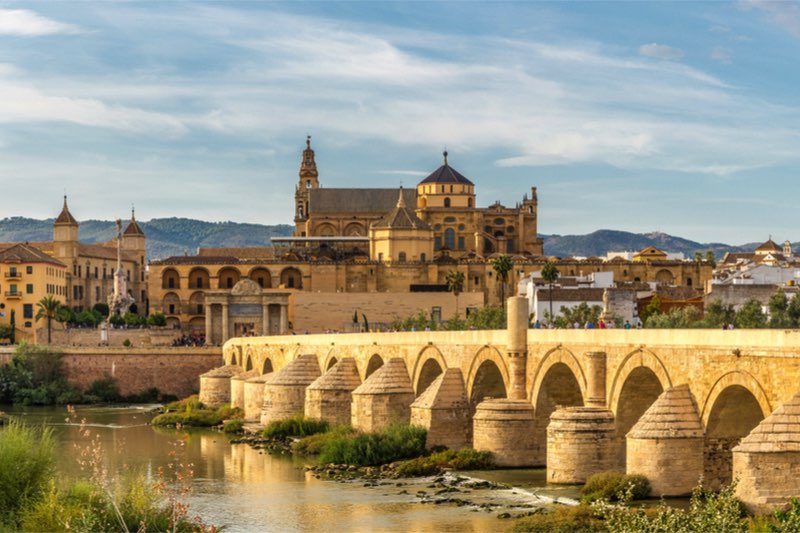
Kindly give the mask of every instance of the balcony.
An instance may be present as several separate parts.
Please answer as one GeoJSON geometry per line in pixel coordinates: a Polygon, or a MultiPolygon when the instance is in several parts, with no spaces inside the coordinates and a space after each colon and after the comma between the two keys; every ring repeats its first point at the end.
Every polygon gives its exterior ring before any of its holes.
{"type": "Polygon", "coordinates": [[[20,299],[22,296],[22,292],[16,291],[5,291],[5,297],[9,299],[20,299]]]}
{"type": "Polygon", "coordinates": [[[21,271],[9,271],[11,272],[7,272],[4,274],[5,278],[10,280],[17,279],[21,279],[22,275],[21,271]]]}

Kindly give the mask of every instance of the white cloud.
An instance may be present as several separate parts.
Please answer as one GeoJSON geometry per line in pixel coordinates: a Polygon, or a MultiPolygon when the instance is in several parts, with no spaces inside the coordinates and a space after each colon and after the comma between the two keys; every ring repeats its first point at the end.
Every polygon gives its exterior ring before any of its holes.
{"type": "Polygon", "coordinates": [[[654,43],[640,45],[639,54],[645,56],[665,60],[671,60],[669,61],[680,60],[684,55],[684,51],[680,49],[665,45],[654,43]]]}
{"type": "Polygon", "coordinates": [[[769,20],[773,23],[783,28],[796,37],[800,37],[800,3],[792,0],[740,0],[740,5],[745,9],[757,9],[766,13],[769,20]]]}
{"type": "Polygon", "coordinates": [[[719,62],[724,64],[728,64],[732,63],[733,54],[731,50],[725,48],[720,46],[717,46],[712,49],[711,58],[719,62]]]}
{"type": "Polygon", "coordinates": [[[44,17],[32,11],[23,9],[0,9],[0,35],[27,36],[38,36],[56,34],[74,34],[80,32],[80,28],[74,25],[60,22],[55,20],[44,17]]]}

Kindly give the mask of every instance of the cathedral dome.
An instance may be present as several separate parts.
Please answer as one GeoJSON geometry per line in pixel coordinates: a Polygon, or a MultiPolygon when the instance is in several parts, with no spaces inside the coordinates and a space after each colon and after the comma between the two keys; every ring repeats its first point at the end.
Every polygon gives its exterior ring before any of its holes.
{"type": "Polygon", "coordinates": [[[460,173],[449,165],[447,159],[447,152],[443,152],[444,158],[444,164],[437,169],[426,178],[420,182],[420,185],[437,183],[442,184],[453,184],[455,183],[473,186],[474,184],[460,173]]]}

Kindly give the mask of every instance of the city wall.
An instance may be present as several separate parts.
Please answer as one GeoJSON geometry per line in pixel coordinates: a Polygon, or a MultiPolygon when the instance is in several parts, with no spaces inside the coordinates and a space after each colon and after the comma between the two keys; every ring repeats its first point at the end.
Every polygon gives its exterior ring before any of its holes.
{"type": "MultiPolygon", "coordinates": [[[[219,365],[221,351],[218,347],[188,348],[115,348],[111,347],[97,348],[67,348],[62,348],[64,369],[69,381],[84,388],[96,380],[110,376],[116,379],[121,394],[128,395],[142,392],[154,387],[162,393],[185,397],[199,390],[199,375],[219,365]]],[[[1,347],[0,352],[0,363],[4,364],[10,361],[13,351],[12,347],[1,347]]]]}
{"type": "MultiPolygon", "coordinates": [[[[109,328],[107,345],[113,347],[123,347],[125,340],[130,341],[131,346],[141,347],[171,346],[173,340],[181,335],[181,331],[170,328],[162,328],[120,329],[109,328]]],[[[101,330],[97,328],[69,328],[63,329],[54,327],[51,332],[51,338],[52,344],[62,346],[101,346],[101,330]]],[[[48,336],[46,328],[37,328],[36,337],[40,343],[46,343],[48,336]]]]}

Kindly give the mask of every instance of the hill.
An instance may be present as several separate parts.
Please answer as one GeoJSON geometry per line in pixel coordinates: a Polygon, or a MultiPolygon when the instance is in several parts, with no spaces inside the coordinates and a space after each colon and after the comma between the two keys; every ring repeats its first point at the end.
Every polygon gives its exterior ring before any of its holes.
{"type": "MultiPolygon", "coordinates": [[[[266,225],[229,222],[209,222],[193,219],[172,217],[155,219],[139,223],[147,236],[148,258],[155,260],[175,255],[195,254],[199,247],[236,247],[269,246],[272,237],[292,235],[293,227],[289,225],[266,225]]],[[[669,252],[683,252],[689,259],[698,251],[704,253],[711,249],[719,259],[727,251],[751,251],[759,244],[751,243],[735,246],[722,243],[701,243],[659,232],[652,232],[643,234],[603,229],[584,235],[542,235],[546,255],[563,257],[574,256],[602,256],[611,251],[636,251],[652,245],[669,252]]],[[[0,242],[41,241],[52,239],[52,229],[53,219],[40,220],[22,217],[0,219],[0,242]]],[[[114,237],[114,221],[88,220],[81,222],[80,234],[82,241],[87,243],[104,242],[114,237]]]]}
{"type": "MultiPolygon", "coordinates": [[[[268,246],[273,236],[290,236],[294,227],[287,225],[265,225],[228,222],[208,222],[192,219],[174,217],[155,219],[139,223],[147,237],[148,258],[155,260],[175,255],[194,254],[199,247],[235,247],[268,246]]],[[[51,240],[53,219],[40,220],[21,217],[13,217],[0,220],[0,242],[35,241],[51,240]]],[[[88,220],[80,223],[80,231],[81,241],[88,243],[105,242],[113,238],[115,233],[115,225],[114,221],[88,220]]]]}

